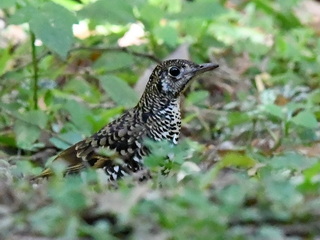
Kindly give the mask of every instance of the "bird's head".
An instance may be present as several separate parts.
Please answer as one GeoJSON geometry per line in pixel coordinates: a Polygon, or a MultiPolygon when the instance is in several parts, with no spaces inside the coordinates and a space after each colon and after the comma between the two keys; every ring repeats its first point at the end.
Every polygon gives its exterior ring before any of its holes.
{"type": "Polygon", "coordinates": [[[160,94],[169,98],[177,98],[187,87],[193,78],[202,73],[208,71],[212,70],[218,67],[220,65],[214,63],[196,64],[192,62],[187,60],[177,59],[170,60],[164,61],[160,64],[156,66],[151,75],[148,83],[147,88],[152,86],[157,88],[157,89],[160,94]]]}

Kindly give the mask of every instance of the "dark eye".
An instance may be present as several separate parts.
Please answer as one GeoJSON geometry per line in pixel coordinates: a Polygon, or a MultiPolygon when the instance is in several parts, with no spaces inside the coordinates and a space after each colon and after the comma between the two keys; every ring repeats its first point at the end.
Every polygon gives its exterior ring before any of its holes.
{"type": "Polygon", "coordinates": [[[174,77],[175,77],[179,76],[181,72],[179,68],[175,66],[171,67],[169,69],[169,74],[174,77]]]}

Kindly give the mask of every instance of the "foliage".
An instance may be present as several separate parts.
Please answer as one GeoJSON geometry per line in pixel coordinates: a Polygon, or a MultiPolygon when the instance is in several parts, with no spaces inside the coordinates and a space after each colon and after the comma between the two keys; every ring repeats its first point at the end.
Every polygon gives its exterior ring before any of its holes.
{"type": "Polygon", "coordinates": [[[1,0],[0,13],[4,26],[0,33],[0,166],[0,239],[29,238],[62,239],[318,239],[320,235],[319,208],[320,104],[319,77],[320,51],[319,30],[307,21],[309,12],[301,10],[305,1],[291,0],[284,1],[166,0],[69,1],[1,0]],[[123,179],[115,186],[107,182],[103,172],[88,169],[77,176],[61,177],[64,166],[54,164],[55,176],[38,184],[30,183],[29,176],[39,173],[47,160],[57,152],[93,133],[137,102],[138,95],[133,86],[143,80],[138,78],[148,66],[165,57],[186,42],[194,62],[219,61],[220,69],[199,79],[185,95],[183,111],[183,138],[175,148],[166,143],[147,142],[154,151],[145,161],[153,176],[152,180],[140,184],[133,175],[123,179]],[[168,153],[175,155],[170,163],[165,160],[168,153]],[[161,173],[164,166],[171,171],[166,176],[161,173]],[[129,32],[144,32],[138,38],[129,32]]]}

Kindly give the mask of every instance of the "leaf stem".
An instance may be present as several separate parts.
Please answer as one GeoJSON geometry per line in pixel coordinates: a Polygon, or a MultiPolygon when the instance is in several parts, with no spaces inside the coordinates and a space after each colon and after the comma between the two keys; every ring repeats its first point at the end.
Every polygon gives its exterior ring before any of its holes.
{"type": "Polygon", "coordinates": [[[30,32],[31,42],[32,57],[33,73],[34,71],[33,80],[33,109],[38,109],[38,61],[36,57],[36,51],[35,40],[35,36],[33,32],[30,32]]]}

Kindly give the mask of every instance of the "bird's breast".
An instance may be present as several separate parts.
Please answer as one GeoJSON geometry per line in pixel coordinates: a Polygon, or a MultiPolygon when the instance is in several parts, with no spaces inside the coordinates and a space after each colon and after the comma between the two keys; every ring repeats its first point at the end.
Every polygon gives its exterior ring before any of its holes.
{"type": "Polygon", "coordinates": [[[152,119],[152,123],[150,126],[150,137],[155,140],[158,141],[163,140],[167,140],[172,142],[176,145],[179,138],[181,126],[181,122],[180,107],[179,101],[178,100],[171,103],[167,106],[159,111],[154,115],[152,119]]]}

